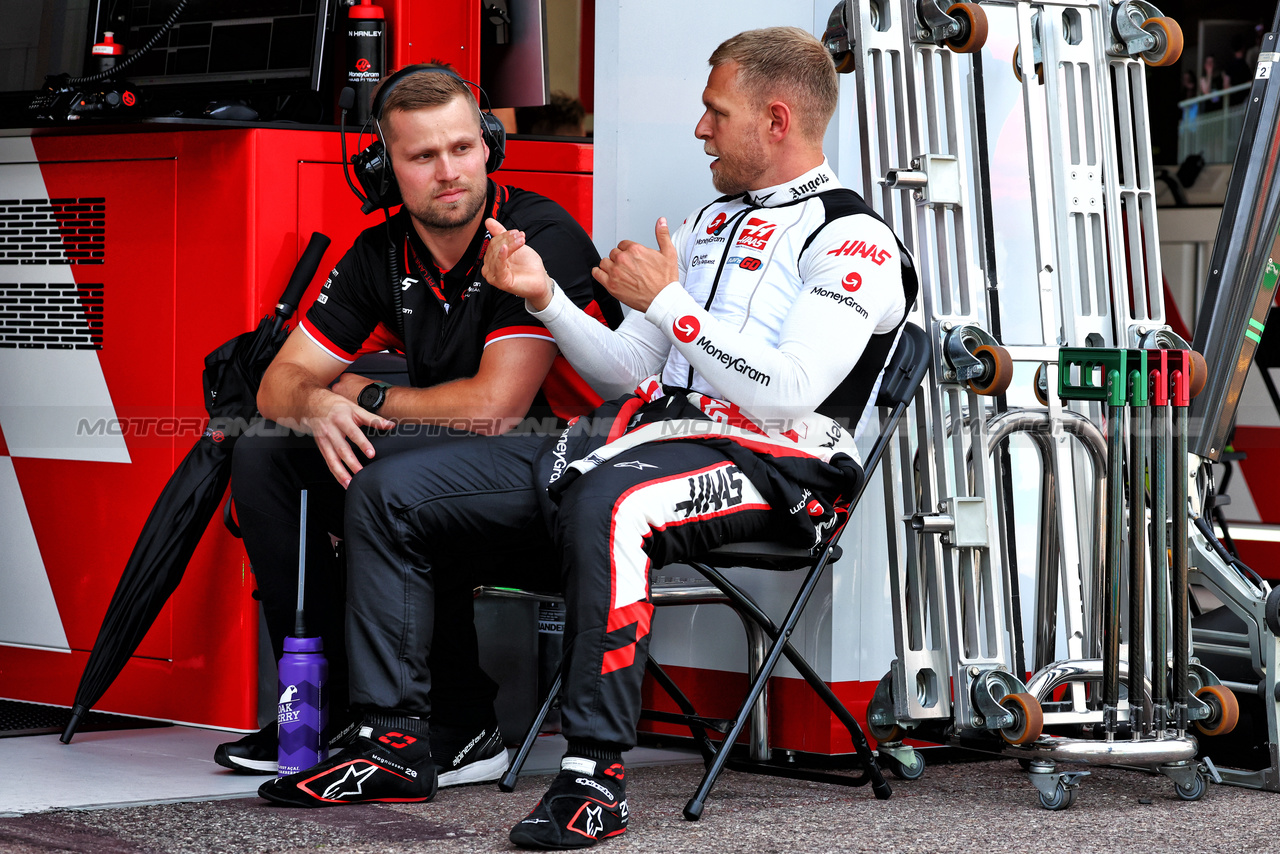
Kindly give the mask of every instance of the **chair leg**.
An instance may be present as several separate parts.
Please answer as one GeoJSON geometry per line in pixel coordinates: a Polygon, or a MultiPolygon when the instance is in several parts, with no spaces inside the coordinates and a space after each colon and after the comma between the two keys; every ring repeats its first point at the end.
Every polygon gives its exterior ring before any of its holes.
{"type": "Polygon", "coordinates": [[[659,664],[650,657],[646,662],[646,669],[658,684],[676,704],[686,718],[684,725],[688,727],[703,756],[704,765],[709,765],[718,749],[707,734],[706,729],[698,723],[697,711],[684,693],[659,664]]]}
{"type": "MultiPolygon", "coordinates": [[[[787,641],[784,646],[783,653],[806,681],[841,722],[849,733],[857,756],[865,771],[870,775],[873,791],[878,799],[887,799],[891,793],[887,783],[882,787],[877,785],[883,778],[861,727],[844,704],[840,701],[803,656],[787,641]]],[[[778,628],[753,600],[728,582],[720,573],[710,567],[698,566],[699,570],[726,593],[740,613],[750,617],[770,638],[775,640],[780,636],[778,628]]]]}
{"type": "MultiPolygon", "coordinates": [[[[769,633],[774,639],[763,666],[752,683],[736,720],[697,790],[684,809],[685,818],[692,821],[700,818],[707,797],[727,762],[732,749],[750,716],[750,711],[774,671],[781,656],[789,650],[789,639],[829,559],[824,555],[817,565],[809,572],[781,627],[769,633]]],[[[795,664],[799,664],[806,678],[850,732],[859,759],[878,799],[887,799],[892,792],[879,769],[858,724],[802,657],[796,654],[787,656],[795,664]]],[[[708,566],[693,565],[732,599],[750,613],[760,612],[754,604],[744,600],[739,591],[708,566]]],[[[765,615],[766,629],[773,624],[765,615]]]]}
{"type": "Polygon", "coordinates": [[[504,792],[514,791],[519,773],[540,733],[543,724],[561,688],[563,662],[557,670],[547,696],[530,726],[519,748],[506,773],[499,783],[499,789],[504,792]]]}
{"type": "MultiPolygon", "coordinates": [[[[748,755],[751,760],[764,763],[769,760],[772,754],[769,737],[768,724],[768,682],[752,708],[748,755]]],[[[758,622],[749,614],[734,608],[743,626],[747,641],[748,651],[748,662],[747,673],[749,680],[754,680],[763,665],[766,655],[768,637],[758,622]]]]}

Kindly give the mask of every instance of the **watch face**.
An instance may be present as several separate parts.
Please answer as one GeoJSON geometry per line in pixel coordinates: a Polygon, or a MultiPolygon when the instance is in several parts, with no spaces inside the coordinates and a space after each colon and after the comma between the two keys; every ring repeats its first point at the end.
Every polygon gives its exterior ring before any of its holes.
{"type": "Polygon", "coordinates": [[[370,384],[363,389],[358,396],[357,404],[367,410],[372,412],[376,412],[383,400],[385,393],[383,388],[375,384],[370,384]]]}

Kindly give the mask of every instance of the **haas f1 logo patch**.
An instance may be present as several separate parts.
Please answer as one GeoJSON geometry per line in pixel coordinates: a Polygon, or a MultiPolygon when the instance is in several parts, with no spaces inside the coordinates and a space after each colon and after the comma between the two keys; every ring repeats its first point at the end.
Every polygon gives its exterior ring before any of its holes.
{"type": "Polygon", "coordinates": [[[870,260],[878,266],[882,266],[885,261],[893,257],[890,251],[878,248],[876,244],[867,245],[865,241],[858,240],[856,241],[846,241],[839,247],[828,251],[826,255],[837,256],[852,256],[856,255],[862,258],[870,260]]]}
{"type": "Polygon", "coordinates": [[[776,231],[777,225],[756,217],[747,220],[746,226],[739,235],[736,245],[744,246],[762,252],[776,231]]]}

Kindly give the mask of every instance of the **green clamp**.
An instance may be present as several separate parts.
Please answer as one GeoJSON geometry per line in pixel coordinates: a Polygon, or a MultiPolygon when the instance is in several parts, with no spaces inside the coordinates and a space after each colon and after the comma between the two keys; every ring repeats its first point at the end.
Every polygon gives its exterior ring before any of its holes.
{"type": "Polygon", "coordinates": [[[1122,349],[1100,348],[1062,348],[1059,352],[1058,393],[1062,400],[1101,400],[1112,406],[1122,406],[1126,404],[1126,368],[1128,364],[1128,354],[1134,352],[1122,349]]]}
{"type": "Polygon", "coordinates": [[[1128,349],[1126,363],[1128,380],[1127,385],[1127,404],[1136,407],[1145,407],[1149,405],[1148,354],[1146,350],[1138,349],[1128,349]]]}

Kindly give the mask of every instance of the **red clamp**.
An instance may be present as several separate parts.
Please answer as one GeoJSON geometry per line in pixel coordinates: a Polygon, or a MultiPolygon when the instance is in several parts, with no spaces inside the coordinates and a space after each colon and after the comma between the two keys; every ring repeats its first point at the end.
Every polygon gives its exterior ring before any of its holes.
{"type": "Polygon", "coordinates": [[[1148,349],[1147,354],[1147,362],[1151,405],[1161,407],[1169,405],[1169,364],[1167,356],[1171,351],[1160,349],[1148,349]]]}
{"type": "Polygon", "coordinates": [[[1168,387],[1171,392],[1173,405],[1177,407],[1188,407],[1190,400],[1190,374],[1192,367],[1191,351],[1185,350],[1165,350],[1166,356],[1168,387]]]}

